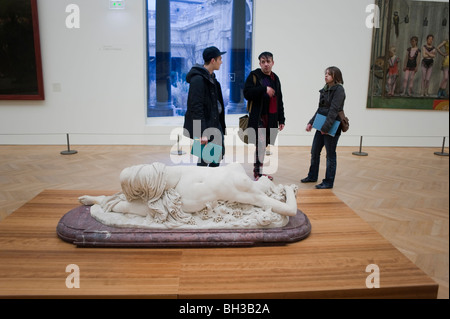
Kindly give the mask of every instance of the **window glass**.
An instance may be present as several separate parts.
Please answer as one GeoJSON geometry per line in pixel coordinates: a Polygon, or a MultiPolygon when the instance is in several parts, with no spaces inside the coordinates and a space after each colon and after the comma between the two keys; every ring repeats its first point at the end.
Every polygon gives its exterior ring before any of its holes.
{"type": "Polygon", "coordinates": [[[238,114],[245,113],[246,104],[244,100],[242,91],[246,76],[251,71],[252,15],[253,0],[147,0],[147,68],[148,82],[147,117],[185,116],[189,86],[186,80],[186,75],[194,64],[203,64],[202,53],[205,47],[216,46],[222,51],[228,51],[223,57],[223,63],[220,70],[215,73],[222,87],[227,114],[238,114]]]}

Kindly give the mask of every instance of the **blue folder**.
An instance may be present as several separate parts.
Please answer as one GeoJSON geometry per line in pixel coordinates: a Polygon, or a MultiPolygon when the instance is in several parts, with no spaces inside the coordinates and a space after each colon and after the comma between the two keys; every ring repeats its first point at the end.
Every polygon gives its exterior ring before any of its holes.
{"type": "Polygon", "coordinates": [[[213,143],[210,142],[205,145],[200,143],[200,139],[198,138],[194,138],[194,140],[193,145],[191,150],[191,154],[196,156],[204,160],[205,162],[210,163],[219,163],[221,158],[223,146],[213,143]]]}
{"type": "MultiPolygon", "coordinates": [[[[326,118],[327,117],[318,113],[317,113],[315,117],[315,119],[313,123],[313,128],[314,128],[320,131],[322,127],[325,122],[326,118]]],[[[334,137],[340,124],[340,121],[335,121],[328,133],[330,135],[334,137]]]]}

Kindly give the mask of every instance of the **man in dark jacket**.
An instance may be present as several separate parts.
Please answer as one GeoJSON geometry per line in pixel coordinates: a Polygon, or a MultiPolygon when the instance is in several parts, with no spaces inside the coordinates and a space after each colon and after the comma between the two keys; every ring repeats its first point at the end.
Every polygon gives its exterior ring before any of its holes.
{"type": "MultiPolygon", "coordinates": [[[[263,52],[258,56],[260,68],[252,71],[247,78],[244,87],[244,97],[248,100],[251,105],[249,112],[249,120],[248,127],[252,129],[255,134],[249,135],[249,143],[255,144],[256,148],[255,152],[254,175],[256,181],[262,176],[262,169],[266,146],[270,144],[274,144],[279,130],[283,130],[285,123],[284,109],[282,96],[281,85],[279,78],[272,70],[274,63],[272,52],[263,52]]],[[[267,177],[272,180],[272,176],[267,177]]]]}
{"type": "MultiPolygon", "coordinates": [[[[223,98],[220,84],[215,77],[214,71],[219,70],[222,63],[222,55],[226,53],[213,46],[206,48],[203,52],[204,65],[197,64],[193,66],[187,75],[186,80],[190,85],[188,96],[184,125],[184,135],[192,139],[198,138],[203,146],[212,142],[223,147],[220,155],[220,159],[224,156],[225,150],[223,141],[226,128],[225,121],[225,112],[223,98]]],[[[197,165],[214,167],[219,166],[220,160],[211,162],[200,157],[197,165]]]]}

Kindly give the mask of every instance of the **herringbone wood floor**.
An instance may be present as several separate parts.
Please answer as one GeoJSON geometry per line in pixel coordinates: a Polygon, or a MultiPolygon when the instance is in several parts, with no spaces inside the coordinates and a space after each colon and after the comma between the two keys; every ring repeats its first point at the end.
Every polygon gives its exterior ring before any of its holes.
{"type": "MultiPolygon", "coordinates": [[[[440,285],[438,298],[449,298],[449,158],[433,155],[440,149],[424,148],[390,148],[370,147],[363,150],[370,155],[363,157],[352,155],[355,149],[348,147],[338,147],[338,167],[335,185],[333,192],[343,201],[406,256],[440,285]]],[[[131,165],[159,161],[173,166],[176,160],[188,159],[188,155],[179,156],[170,154],[172,148],[167,146],[81,146],[71,147],[79,152],[74,155],[60,155],[65,146],[0,146],[0,221],[45,189],[90,190],[120,190],[118,175],[123,168],[131,165]]],[[[274,182],[285,184],[295,183],[302,189],[313,189],[315,184],[302,184],[298,181],[306,175],[309,165],[309,147],[278,147],[269,157],[278,167],[274,175],[274,182]]],[[[324,175],[325,153],[323,156],[320,177],[324,175]]],[[[247,162],[244,166],[250,176],[252,168],[247,162]]],[[[228,151],[227,160],[232,160],[232,154],[228,151]]]]}

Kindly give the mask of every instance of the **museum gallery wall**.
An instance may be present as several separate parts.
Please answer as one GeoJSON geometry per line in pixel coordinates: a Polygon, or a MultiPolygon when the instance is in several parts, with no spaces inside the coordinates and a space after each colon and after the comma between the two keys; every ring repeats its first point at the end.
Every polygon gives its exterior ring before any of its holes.
{"type": "MultiPolygon", "coordinates": [[[[245,44],[245,58],[239,57],[242,72],[247,75],[250,69],[258,67],[258,53],[268,50],[274,53],[276,63],[274,71],[281,77],[286,111],[286,127],[277,139],[280,146],[311,146],[312,135],[303,129],[317,103],[317,91],[323,84],[323,69],[330,65],[338,65],[344,74],[347,97],[345,107],[352,124],[350,131],[342,135],[340,146],[359,146],[360,137],[364,135],[364,146],[441,146],[443,136],[448,136],[448,111],[440,112],[432,110],[441,75],[442,55],[435,58],[429,91],[431,98],[419,97],[421,69],[414,77],[415,96],[399,97],[403,70],[399,71],[394,97],[371,90],[368,100],[369,78],[373,78],[371,57],[372,37],[380,35],[382,40],[374,48],[373,61],[380,56],[385,56],[387,2],[379,2],[380,18],[379,28],[367,26],[368,6],[375,6],[375,0],[278,1],[275,6],[273,0],[245,1],[245,15],[232,15],[234,0],[202,0],[176,1],[170,10],[182,12],[191,2],[196,16],[170,15],[177,32],[171,33],[171,100],[157,100],[156,76],[149,71],[156,70],[156,61],[151,60],[156,54],[155,8],[148,5],[150,0],[127,0],[125,9],[113,10],[108,7],[109,0],[57,0],[0,0],[0,29],[5,28],[8,20],[5,10],[9,5],[30,4],[33,19],[36,2],[40,29],[32,28],[32,39],[35,67],[28,68],[36,71],[38,86],[26,94],[19,94],[21,100],[11,100],[11,88],[4,83],[18,83],[9,71],[3,43],[0,55],[0,88],[10,90],[0,98],[0,144],[65,144],[68,133],[72,145],[108,144],[145,145],[169,145],[177,147],[178,129],[182,125],[184,96],[178,92],[186,92],[188,85],[181,80],[191,65],[201,61],[200,53],[205,46],[214,45],[227,52],[218,77],[224,89],[223,94],[227,101],[227,127],[231,131],[226,142],[230,145],[239,138],[234,134],[238,122],[239,110],[246,105],[238,89],[241,79],[231,66],[231,57],[238,57],[230,50],[232,39],[245,44]],[[232,36],[232,28],[219,24],[218,28],[224,32],[211,31],[216,15],[239,18],[244,21],[245,40],[232,36]],[[194,27],[189,19],[198,16],[206,23],[202,27],[195,25],[197,31],[188,33],[192,41],[183,45],[183,29],[194,27]],[[383,104],[377,104],[377,98],[385,103],[406,99],[408,109],[385,109],[383,104]],[[163,108],[168,105],[172,112],[170,117],[156,117],[157,106],[163,108]],[[431,100],[427,108],[411,111],[412,100],[420,102],[431,100]],[[331,27],[337,34],[323,39],[315,34],[327,34],[331,27]],[[314,59],[307,58],[306,48],[314,50],[314,59]],[[36,48],[36,35],[40,38],[40,52],[36,48]],[[39,52],[42,58],[42,76],[38,58],[39,52]],[[24,100],[24,98],[37,98],[41,100],[24,100]],[[414,131],[413,136],[403,133],[414,131]]],[[[443,24],[447,18],[433,12],[415,19],[411,8],[407,11],[406,1],[392,1],[392,18],[398,10],[398,39],[393,25],[389,41],[396,44],[398,57],[403,60],[411,38],[404,29],[411,26],[414,19],[420,21],[418,28],[428,21],[428,25],[422,33],[414,32],[420,39],[419,46],[428,33],[435,33],[433,46],[437,47],[448,30],[443,24]],[[432,26],[444,31],[428,31],[432,26]]],[[[448,8],[442,9],[442,1],[429,1],[425,5],[448,13],[448,8]]],[[[377,84],[387,86],[387,79],[376,78],[377,84]]],[[[31,20],[23,17],[21,24],[31,20]]]]}

